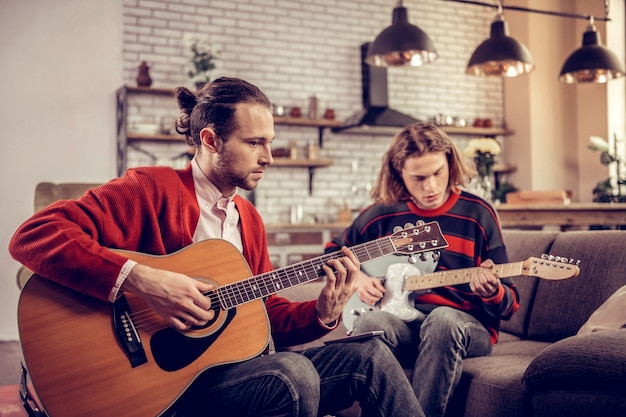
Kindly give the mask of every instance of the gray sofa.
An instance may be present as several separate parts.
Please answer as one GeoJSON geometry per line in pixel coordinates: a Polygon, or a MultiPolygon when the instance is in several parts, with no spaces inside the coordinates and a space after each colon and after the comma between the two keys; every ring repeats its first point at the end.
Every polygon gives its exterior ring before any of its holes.
{"type": "MultiPolygon", "coordinates": [[[[447,417],[479,417],[495,416],[510,417],[535,416],[539,417],[574,416],[588,417],[593,416],[626,416],[626,329],[607,330],[578,336],[578,330],[604,301],[619,288],[626,285],[626,231],[573,231],[565,232],[505,230],[505,240],[511,262],[521,261],[546,253],[581,260],[580,273],[577,277],[560,281],[549,281],[523,275],[514,279],[522,297],[520,308],[511,320],[502,322],[500,339],[490,356],[465,359],[462,379],[448,408],[447,417]]],[[[317,295],[322,283],[313,283],[293,288],[281,294],[295,300],[311,299],[317,295]]],[[[326,339],[345,336],[346,329],[341,327],[313,344],[320,344],[326,339]]],[[[357,406],[339,415],[358,415],[357,406]]],[[[294,347],[298,350],[308,345],[294,347]]]]}

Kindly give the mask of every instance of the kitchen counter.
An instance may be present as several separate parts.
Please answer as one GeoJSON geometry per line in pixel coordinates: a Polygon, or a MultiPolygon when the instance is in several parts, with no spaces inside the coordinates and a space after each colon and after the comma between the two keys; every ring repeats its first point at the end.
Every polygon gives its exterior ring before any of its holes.
{"type": "MultiPolygon", "coordinates": [[[[587,228],[591,226],[626,227],[626,203],[588,203],[552,204],[529,204],[525,205],[511,204],[495,204],[503,228],[530,227],[542,228],[548,226],[554,226],[564,229],[570,227],[587,228]]],[[[268,232],[283,232],[318,231],[322,232],[327,231],[333,233],[339,232],[348,227],[350,223],[309,223],[295,224],[282,223],[278,224],[267,224],[266,228],[268,232]]]]}
{"type": "Polygon", "coordinates": [[[586,229],[590,226],[622,227],[626,226],[626,203],[572,203],[565,205],[556,204],[550,205],[543,204],[523,205],[500,204],[495,206],[503,228],[529,227],[544,228],[548,226],[557,227],[563,230],[574,227],[586,229]]]}
{"type": "Polygon", "coordinates": [[[282,267],[323,255],[325,244],[344,230],[350,224],[346,223],[305,223],[297,224],[282,223],[278,224],[266,224],[266,232],[270,257],[275,268],[282,267]]]}
{"type": "MultiPolygon", "coordinates": [[[[626,228],[626,203],[572,203],[568,204],[531,204],[527,205],[509,204],[499,204],[495,206],[503,228],[557,229],[561,230],[574,229],[587,229],[591,226],[600,226],[612,228],[626,228]]],[[[267,234],[270,256],[275,267],[281,267],[322,255],[325,243],[340,234],[350,223],[310,223],[295,224],[281,223],[266,225],[267,234]]]]}
{"type": "Polygon", "coordinates": [[[266,224],[265,226],[267,231],[292,231],[315,230],[342,230],[349,226],[349,223],[301,223],[297,224],[283,223],[278,223],[274,224],[266,224]]]}

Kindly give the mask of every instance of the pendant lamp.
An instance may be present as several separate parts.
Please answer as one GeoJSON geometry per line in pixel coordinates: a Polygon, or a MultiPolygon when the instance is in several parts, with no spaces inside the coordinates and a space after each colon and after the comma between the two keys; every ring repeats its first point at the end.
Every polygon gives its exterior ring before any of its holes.
{"type": "Polygon", "coordinates": [[[559,79],[567,84],[586,83],[605,83],[612,79],[623,77],[625,73],[623,64],[612,51],[600,44],[599,36],[595,26],[593,16],[591,16],[587,28],[583,35],[582,47],[573,52],[564,63],[560,73],[559,79]]]}
{"type": "Polygon", "coordinates": [[[497,16],[491,24],[490,37],[481,43],[476,49],[472,55],[467,66],[466,73],[471,75],[482,76],[491,76],[514,77],[528,73],[535,68],[531,55],[526,46],[508,35],[508,24],[503,18],[501,6],[499,6],[497,16]]]}
{"type": "Polygon", "coordinates": [[[370,44],[365,61],[370,65],[383,67],[394,66],[419,66],[433,62],[439,57],[432,41],[426,33],[416,26],[409,23],[407,9],[401,5],[403,1],[399,0],[393,11],[392,20],[392,24],[381,32],[374,41],[370,44]]]}

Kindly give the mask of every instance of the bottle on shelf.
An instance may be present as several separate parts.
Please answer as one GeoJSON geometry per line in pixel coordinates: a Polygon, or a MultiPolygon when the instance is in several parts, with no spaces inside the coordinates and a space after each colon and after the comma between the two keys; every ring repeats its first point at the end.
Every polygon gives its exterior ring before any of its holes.
{"type": "Polygon", "coordinates": [[[308,141],[307,154],[308,159],[315,160],[319,159],[319,146],[312,140],[308,141]]]}
{"type": "Polygon", "coordinates": [[[318,117],[318,101],[317,96],[313,95],[309,97],[308,108],[308,118],[313,119],[317,119],[318,117]]]}

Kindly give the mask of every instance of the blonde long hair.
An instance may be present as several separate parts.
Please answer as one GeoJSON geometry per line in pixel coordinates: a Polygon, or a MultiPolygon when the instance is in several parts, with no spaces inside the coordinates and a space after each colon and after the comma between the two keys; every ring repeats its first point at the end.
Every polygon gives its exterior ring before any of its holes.
{"type": "Polygon", "coordinates": [[[449,182],[448,187],[452,189],[465,186],[476,173],[475,167],[472,161],[467,160],[462,153],[446,133],[434,124],[418,122],[404,127],[395,137],[383,157],[381,169],[371,194],[374,201],[384,205],[393,205],[410,199],[410,195],[402,179],[402,170],[407,159],[411,157],[416,157],[435,152],[444,152],[449,165],[449,182]]]}

